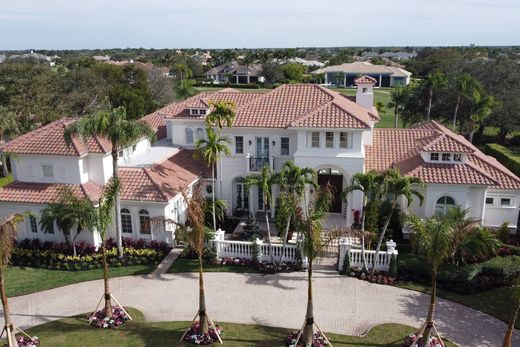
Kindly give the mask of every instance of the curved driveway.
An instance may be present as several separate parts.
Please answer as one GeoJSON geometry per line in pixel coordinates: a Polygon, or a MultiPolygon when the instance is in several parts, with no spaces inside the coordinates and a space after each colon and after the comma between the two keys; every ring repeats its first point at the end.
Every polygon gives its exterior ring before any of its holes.
{"type": "MultiPolygon", "coordinates": [[[[330,271],[317,271],[315,275],[315,313],[317,322],[324,331],[350,335],[362,335],[375,325],[392,322],[419,327],[425,317],[429,299],[428,295],[395,287],[372,284],[352,278],[340,276],[330,271]]],[[[304,317],[306,300],[306,281],[305,272],[273,275],[226,273],[205,273],[208,311],[215,321],[231,322],[284,327],[298,329],[301,325],[304,317]]],[[[136,276],[115,278],[111,280],[113,294],[123,305],[138,308],[149,321],[191,320],[197,310],[197,273],[167,274],[156,277],[136,276]]],[[[10,302],[16,325],[26,328],[64,317],[92,311],[102,295],[102,281],[96,280],[67,286],[14,298],[10,302]]],[[[499,346],[507,325],[503,322],[479,311],[439,298],[437,313],[438,328],[444,336],[464,346],[499,346]]],[[[515,331],[515,344],[520,345],[520,331],[515,331]]]]}

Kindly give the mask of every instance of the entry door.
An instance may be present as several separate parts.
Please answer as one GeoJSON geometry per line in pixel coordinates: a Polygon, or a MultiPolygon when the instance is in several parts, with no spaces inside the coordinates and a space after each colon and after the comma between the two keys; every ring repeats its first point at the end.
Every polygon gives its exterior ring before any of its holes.
{"type": "Polygon", "coordinates": [[[343,175],[332,175],[322,174],[318,176],[318,183],[321,187],[325,187],[330,184],[333,196],[333,199],[330,212],[335,213],[342,213],[342,200],[341,193],[342,195],[343,175]]]}
{"type": "Polygon", "coordinates": [[[269,142],[269,138],[267,137],[256,137],[256,157],[259,158],[269,158],[270,154],[269,142]]]}

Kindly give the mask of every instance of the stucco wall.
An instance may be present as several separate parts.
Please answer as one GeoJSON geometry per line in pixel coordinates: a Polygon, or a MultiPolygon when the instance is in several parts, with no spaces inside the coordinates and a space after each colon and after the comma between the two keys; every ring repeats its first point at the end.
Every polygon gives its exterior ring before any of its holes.
{"type": "Polygon", "coordinates": [[[58,183],[77,184],[85,183],[86,174],[84,174],[80,163],[83,159],[79,157],[36,155],[19,155],[18,158],[11,160],[14,179],[18,181],[27,182],[58,183]],[[43,177],[43,172],[42,165],[53,165],[54,177],[50,178],[43,177]]]}
{"type": "Polygon", "coordinates": [[[484,212],[484,225],[491,227],[499,227],[503,222],[508,222],[511,228],[516,228],[518,219],[520,199],[520,191],[502,190],[488,190],[487,197],[494,197],[494,204],[492,205],[486,204],[484,212]],[[511,207],[501,207],[499,199],[502,197],[512,199],[513,203],[511,207]]]}

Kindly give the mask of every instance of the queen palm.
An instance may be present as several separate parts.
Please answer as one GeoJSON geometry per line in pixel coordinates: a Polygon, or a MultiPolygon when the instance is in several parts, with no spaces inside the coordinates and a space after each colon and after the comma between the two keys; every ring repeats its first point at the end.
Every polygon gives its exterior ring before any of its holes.
{"type": "MultiPolygon", "coordinates": [[[[4,136],[7,134],[11,135],[12,134],[17,134],[19,131],[19,127],[17,118],[15,112],[9,111],[6,107],[0,106],[0,145],[4,143],[4,136]]],[[[7,166],[8,157],[7,153],[1,153],[2,167],[3,171],[3,175],[5,178],[9,174],[7,166]]]]}
{"type": "Polygon", "coordinates": [[[500,102],[496,101],[494,97],[489,95],[481,95],[483,94],[476,89],[473,94],[474,109],[470,116],[470,121],[468,139],[471,142],[473,142],[474,135],[477,127],[483,123],[489,116],[494,110],[500,107],[500,102]]]}
{"type": "Polygon", "coordinates": [[[420,190],[422,185],[422,181],[419,177],[402,176],[398,169],[393,168],[388,170],[384,173],[383,188],[385,193],[391,200],[391,205],[389,214],[379,235],[372,267],[372,271],[374,271],[379,252],[390,222],[397,208],[399,197],[405,197],[407,204],[407,208],[409,208],[416,197],[419,201],[420,205],[422,205],[424,200],[424,196],[420,190]]]}
{"type": "Polygon", "coordinates": [[[394,128],[398,128],[398,123],[399,113],[405,104],[408,97],[408,88],[400,86],[395,86],[390,95],[391,100],[388,104],[388,108],[389,107],[394,109],[394,128]]]}
{"type": "MultiPolygon", "coordinates": [[[[196,149],[195,156],[203,159],[211,169],[212,177],[212,182],[215,182],[215,171],[216,165],[219,160],[221,153],[223,153],[228,156],[232,155],[229,146],[230,142],[229,138],[221,136],[209,125],[206,130],[207,134],[207,139],[202,138],[196,141],[196,149]]],[[[212,189],[213,227],[213,231],[216,232],[215,194],[215,188],[212,189]]]]}
{"type": "Polygon", "coordinates": [[[108,229],[113,220],[112,217],[114,208],[120,188],[119,178],[113,176],[103,189],[102,197],[100,197],[93,222],[93,227],[99,232],[101,239],[102,258],[103,264],[104,296],[105,305],[104,310],[105,317],[111,317],[113,312],[112,308],[111,299],[112,298],[110,290],[107,253],[106,244],[108,229]]]}
{"type": "MultiPolygon", "coordinates": [[[[113,177],[118,177],[118,166],[119,152],[143,138],[148,138],[152,143],[155,139],[155,131],[146,123],[142,121],[129,118],[124,107],[120,107],[107,111],[102,111],[91,115],[85,116],[68,126],[64,134],[65,140],[71,146],[74,137],[78,136],[85,140],[92,137],[100,137],[108,139],[112,146],[111,151],[113,171],[113,177]]],[[[117,245],[118,256],[122,258],[123,254],[119,196],[116,195],[114,207],[115,209],[115,222],[117,245]]]]}
{"type": "Polygon", "coordinates": [[[409,216],[409,222],[417,251],[424,255],[431,268],[431,298],[427,318],[425,323],[417,333],[417,336],[422,335],[425,343],[429,342],[432,329],[434,329],[434,316],[436,303],[437,275],[438,268],[440,264],[450,257],[451,244],[456,243],[454,236],[454,228],[452,220],[448,217],[444,216],[437,216],[427,219],[421,219],[414,215],[409,216]]]}
{"type": "Polygon", "coordinates": [[[274,256],[272,248],[271,235],[269,221],[269,206],[271,206],[272,200],[272,187],[276,181],[276,177],[273,173],[268,165],[263,166],[260,174],[254,174],[246,177],[246,186],[249,188],[253,186],[257,187],[258,190],[262,192],[263,203],[264,203],[265,216],[268,240],[270,257],[271,257],[271,262],[274,263],[274,256]]]}
{"type": "Polygon", "coordinates": [[[23,216],[19,214],[13,214],[0,220],[0,293],[2,302],[4,319],[4,330],[7,334],[8,347],[13,347],[18,346],[16,339],[13,323],[11,319],[7,296],[5,289],[5,270],[9,264],[13,249],[14,249],[14,243],[17,233],[17,225],[23,220],[23,216]]]}
{"type": "Polygon", "coordinates": [[[367,205],[369,201],[380,200],[383,192],[383,176],[376,171],[372,170],[365,173],[357,173],[352,176],[349,186],[346,187],[343,192],[343,196],[345,197],[349,194],[355,191],[359,191],[363,193],[363,200],[361,216],[361,253],[363,270],[367,271],[368,269],[366,262],[365,251],[365,224],[367,205]]]}
{"type": "Polygon", "coordinates": [[[446,76],[440,71],[436,71],[427,75],[425,82],[426,82],[428,90],[428,105],[427,109],[426,120],[428,121],[430,120],[432,105],[434,94],[437,90],[446,86],[447,82],[446,76]]]}
{"type": "Polygon", "coordinates": [[[72,244],[73,256],[77,255],[75,242],[80,233],[87,228],[92,229],[96,211],[92,203],[89,199],[77,196],[69,187],[65,187],[60,192],[59,202],[48,204],[41,214],[40,224],[42,225],[43,229],[47,233],[54,229],[54,222],[64,234],[66,242],[72,244]],[[73,237],[71,232],[74,226],[77,226],[73,237]]]}
{"type": "Polygon", "coordinates": [[[472,78],[470,74],[463,74],[463,75],[456,77],[454,81],[454,85],[455,93],[457,97],[453,115],[452,124],[452,130],[455,131],[456,129],[456,125],[459,108],[463,97],[466,98],[472,95],[474,90],[477,86],[477,81],[472,78]]]}

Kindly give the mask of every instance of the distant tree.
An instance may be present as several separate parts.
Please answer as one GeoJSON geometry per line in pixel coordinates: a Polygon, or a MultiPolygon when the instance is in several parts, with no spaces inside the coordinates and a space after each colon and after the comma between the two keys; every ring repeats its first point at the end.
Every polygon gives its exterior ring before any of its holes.
{"type": "Polygon", "coordinates": [[[375,106],[377,110],[379,115],[380,115],[386,112],[386,107],[384,103],[380,101],[377,101],[375,104],[375,106]]]}
{"type": "Polygon", "coordinates": [[[387,106],[394,109],[394,128],[398,127],[399,114],[403,108],[409,96],[407,87],[395,86],[391,92],[390,97],[390,101],[387,106]]]}
{"type": "Polygon", "coordinates": [[[302,79],[305,72],[305,68],[303,65],[296,63],[286,63],[281,66],[285,79],[287,79],[291,81],[300,82],[302,79]]]}
{"type": "Polygon", "coordinates": [[[472,97],[474,91],[477,87],[477,83],[475,79],[468,74],[464,74],[456,77],[453,82],[453,91],[455,92],[456,98],[455,109],[454,107],[452,122],[452,131],[456,131],[457,119],[460,105],[463,99],[468,99],[472,97]]]}
{"type": "Polygon", "coordinates": [[[265,79],[266,83],[271,84],[277,83],[278,82],[284,78],[284,74],[280,65],[276,63],[272,62],[267,62],[263,64],[261,74],[265,79]]]}
{"type": "Polygon", "coordinates": [[[426,119],[429,122],[431,113],[432,103],[435,91],[447,85],[447,80],[445,75],[442,72],[438,71],[437,72],[429,73],[425,81],[428,89],[428,105],[426,119]]]}

